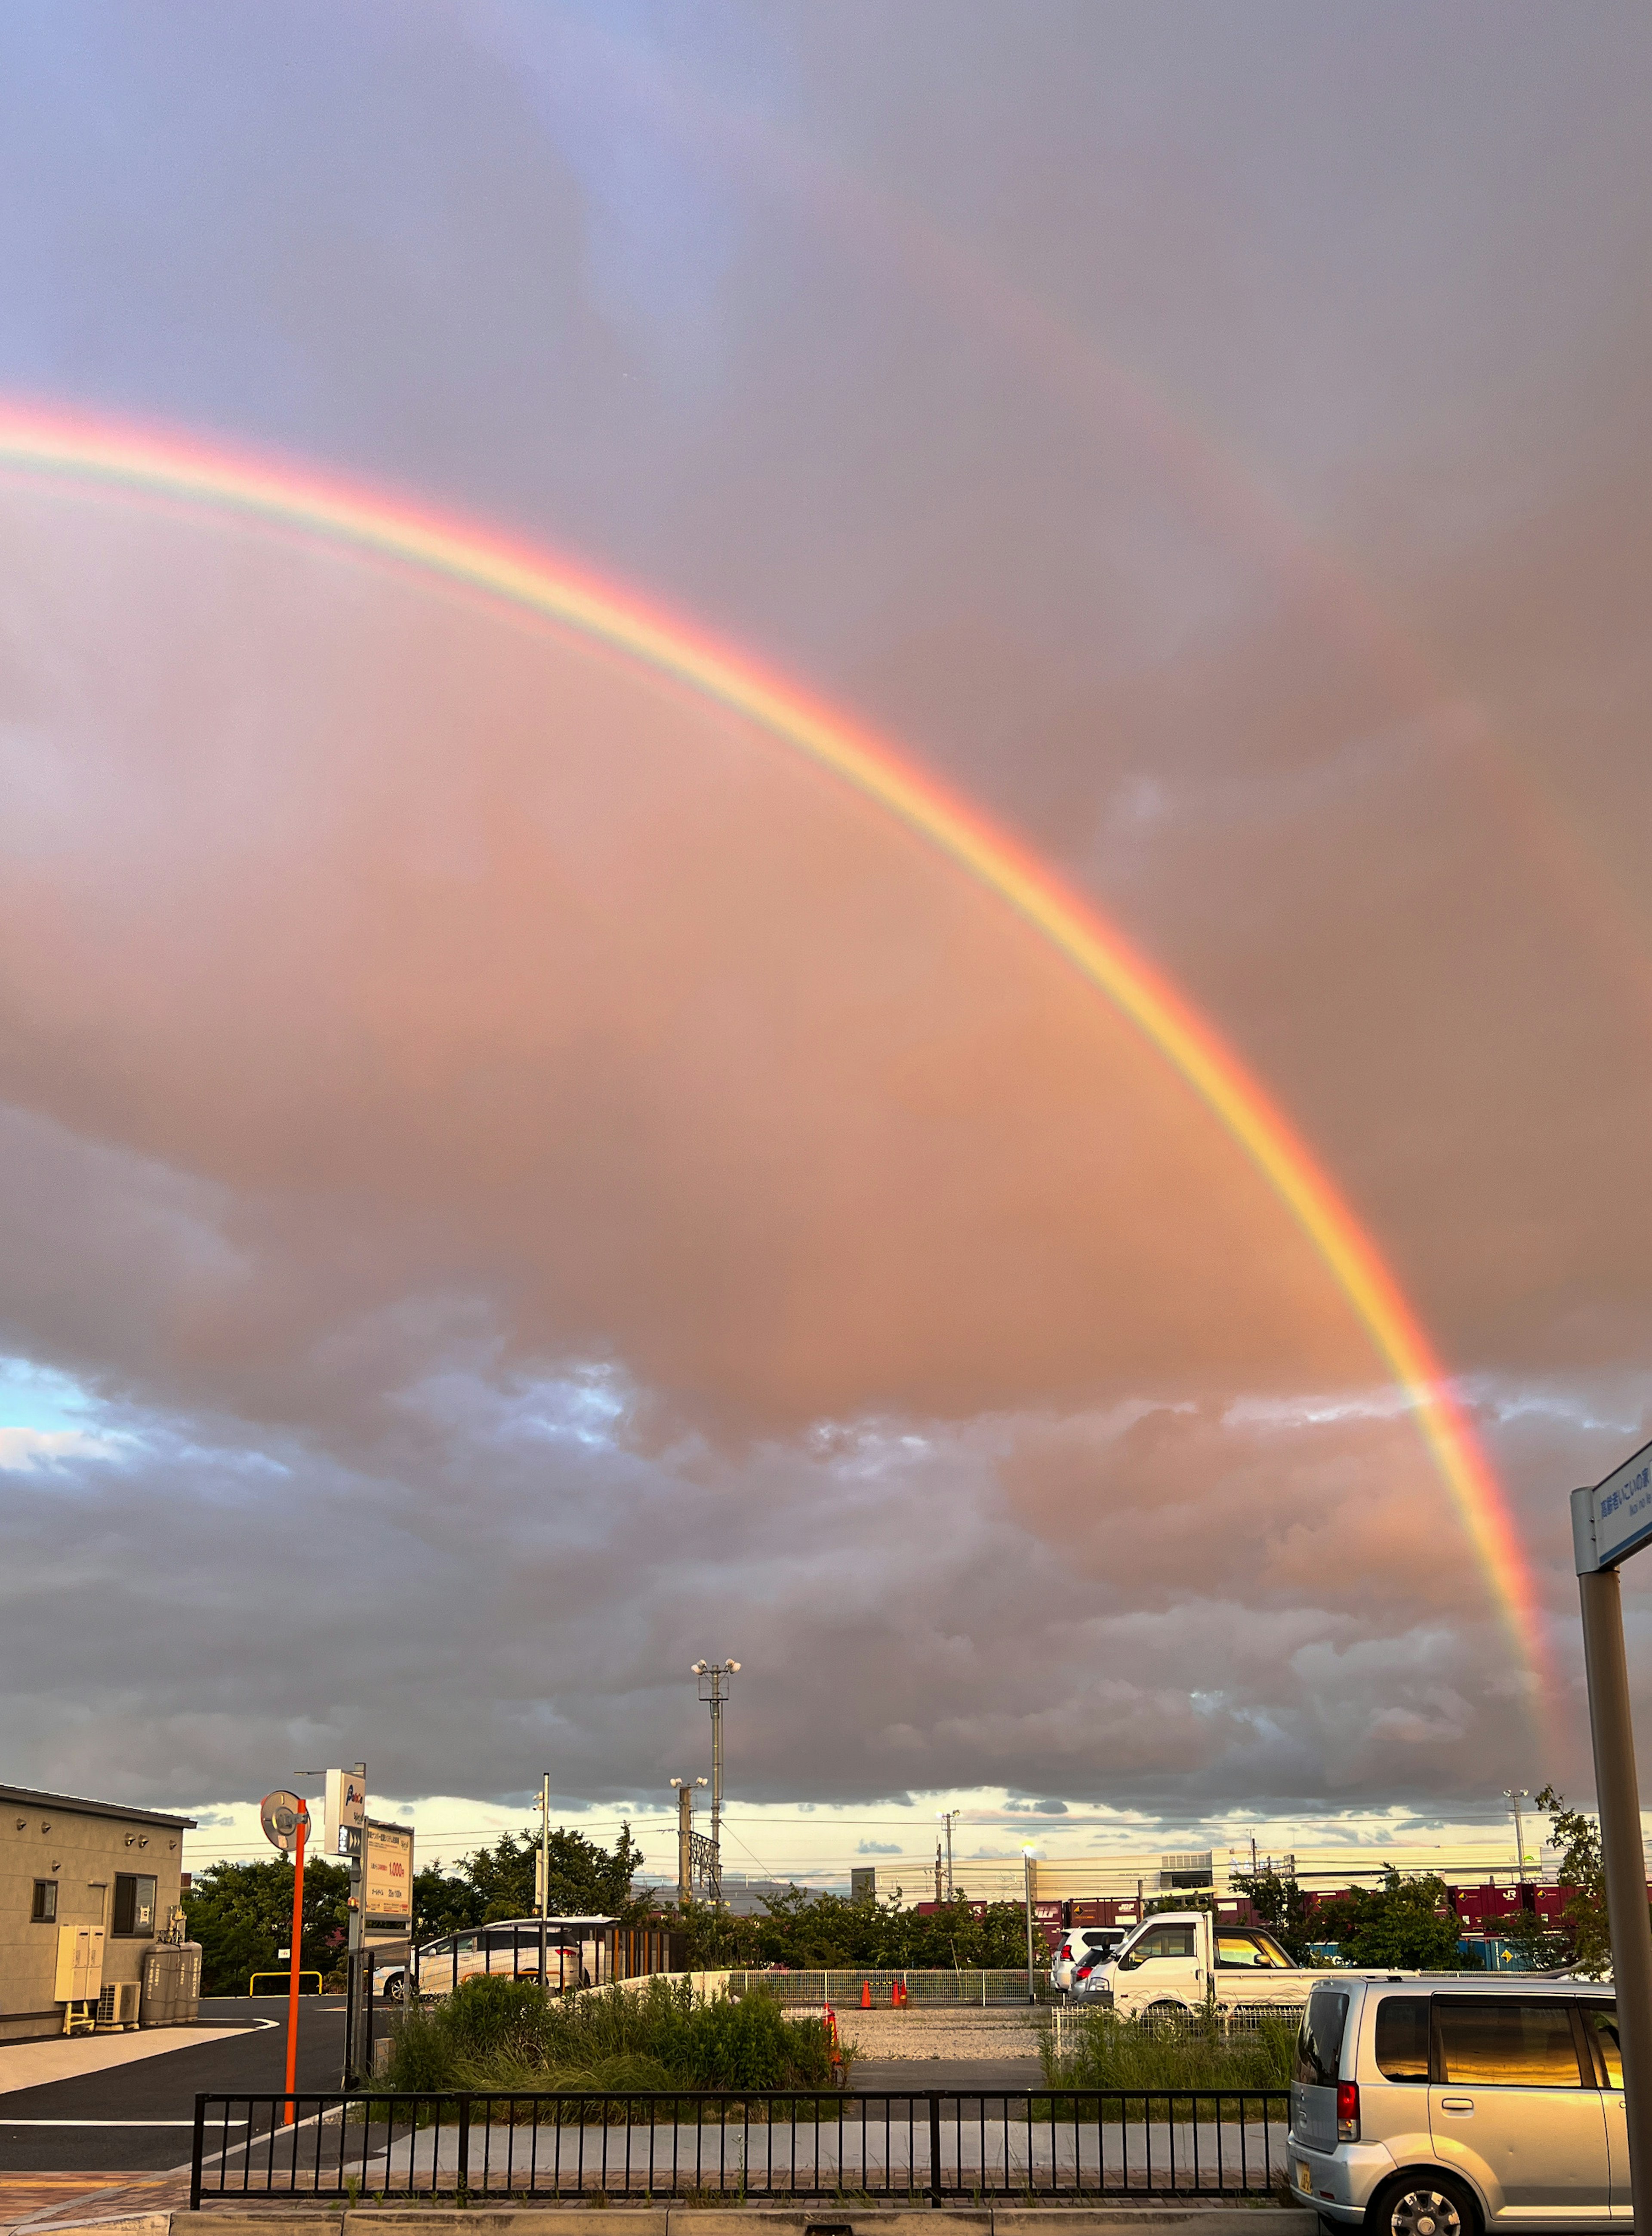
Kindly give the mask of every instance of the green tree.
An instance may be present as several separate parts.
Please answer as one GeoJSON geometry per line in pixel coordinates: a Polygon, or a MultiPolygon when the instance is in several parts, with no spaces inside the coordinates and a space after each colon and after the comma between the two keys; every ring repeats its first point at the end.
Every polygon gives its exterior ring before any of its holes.
{"type": "Polygon", "coordinates": [[[1572,1938],[1569,1930],[1556,1927],[1534,1910],[1523,1910],[1504,1921],[1499,1929],[1502,1937],[1524,1957],[1524,1969],[1537,1970],[1557,1969],[1571,1963],[1572,1938]]]}
{"type": "Polygon", "coordinates": [[[1559,1882],[1568,1892],[1563,1912],[1570,1942],[1571,1963],[1585,1977],[1600,1978],[1611,1969],[1609,1915],[1597,1823],[1591,1816],[1567,1807],[1563,1799],[1550,1784],[1537,1796],[1535,1806],[1550,1818],[1550,1843],[1560,1848],[1559,1882]]]}
{"type": "Polygon", "coordinates": [[[794,1888],[766,1900],[762,1916],[733,1917],[690,1903],[675,1914],[688,1939],[690,1964],[757,1968],[780,1964],[794,1969],[1017,1969],[1025,1963],[1024,1910],[1019,1903],[994,1903],[977,1917],[964,1897],[938,1905],[927,1916],[900,1905],[899,1891],[888,1901],[809,1894],[794,1888]]]}
{"type": "MultiPolygon", "coordinates": [[[[293,1865],[281,1857],[263,1861],[215,1864],[196,1877],[182,1900],[190,1937],[201,1944],[203,1989],[211,1995],[245,1995],[252,1973],[277,1970],[276,1950],[290,1945],[293,1892],[293,1865]]],[[[306,1858],[300,1960],[302,1968],[330,1974],[339,1965],[347,1940],[349,1873],[345,1864],[306,1858]]]]}
{"type": "Polygon", "coordinates": [[[1459,1925],[1451,1911],[1445,1882],[1434,1874],[1407,1878],[1388,1867],[1380,1889],[1353,1889],[1319,1905],[1313,1913],[1314,1940],[1337,1942],[1343,1962],[1364,1970],[1455,1970],[1465,1969],[1471,1961],[1459,1950],[1459,1925]]]}
{"type": "Polygon", "coordinates": [[[1235,1874],[1231,1881],[1235,1890],[1249,1896],[1257,1917],[1272,1931],[1296,1963],[1306,1963],[1311,1944],[1321,1937],[1315,1929],[1313,1907],[1293,1876],[1284,1876],[1270,1867],[1251,1874],[1235,1874]]]}
{"type": "Polygon", "coordinates": [[[420,1943],[473,1928],[481,1923],[481,1905],[473,1889],[466,1880],[447,1873],[437,1867],[427,1867],[416,1872],[413,1888],[414,1934],[420,1943]]]}
{"type": "MultiPolygon", "coordinates": [[[[497,1920],[536,1914],[536,1880],[540,1834],[530,1827],[519,1835],[503,1834],[494,1846],[482,1848],[458,1863],[451,1873],[428,1868],[416,1874],[413,1896],[417,1933],[423,1941],[497,1920]]],[[[627,1823],[611,1851],[576,1831],[557,1827],[550,1835],[550,1911],[552,1916],[612,1916],[630,1923],[651,1906],[649,1900],[632,1897],[632,1883],[643,1858],[627,1823]]]]}

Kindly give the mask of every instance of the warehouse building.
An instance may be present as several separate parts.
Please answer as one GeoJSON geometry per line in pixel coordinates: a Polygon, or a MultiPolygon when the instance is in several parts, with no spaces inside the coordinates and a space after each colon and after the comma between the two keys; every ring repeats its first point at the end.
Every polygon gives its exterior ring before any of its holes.
{"type": "Polygon", "coordinates": [[[195,1820],[24,1788],[0,1786],[0,2042],[64,2032],[70,2026],[135,2026],[140,2021],[146,1958],[168,1933],[179,1905],[183,1837],[195,1820]]]}

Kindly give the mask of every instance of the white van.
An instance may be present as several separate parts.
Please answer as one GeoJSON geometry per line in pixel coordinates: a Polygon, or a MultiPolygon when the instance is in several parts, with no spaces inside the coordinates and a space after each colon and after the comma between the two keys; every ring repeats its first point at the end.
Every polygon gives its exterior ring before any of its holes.
{"type": "MultiPolygon", "coordinates": [[[[494,1974],[534,1982],[538,1978],[540,1921],[536,1918],[499,1921],[426,1943],[418,1950],[418,1981],[421,1997],[444,1996],[470,1977],[494,1974]]],[[[555,1991],[605,1983],[609,1976],[604,1935],[614,1921],[606,1916],[548,1920],[546,1985],[555,1991]]],[[[398,1963],[378,1973],[379,1989],[385,2001],[401,2001],[407,1992],[406,1967],[398,1963]]]]}
{"type": "Polygon", "coordinates": [[[1328,2223],[1364,2226],[1372,2236],[1477,2236],[1494,2227],[1565,2232],[1633,2221],[1616,2006],[1611,1985],[1531,1976],[1356,1974],[1318,1980],[1301,2024],[1291,2097],[1289,2148],[1291,2187],[1328,2223]]]}

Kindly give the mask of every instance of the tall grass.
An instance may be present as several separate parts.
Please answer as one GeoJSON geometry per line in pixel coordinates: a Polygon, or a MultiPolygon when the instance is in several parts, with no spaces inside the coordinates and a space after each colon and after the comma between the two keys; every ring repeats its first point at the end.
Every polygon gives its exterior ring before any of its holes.
{"type": "Polygon", "coordinates": [[[1054,2085],[1119,2091],[1154,2091],[1283,2088],[1290,2083],[1298,2029],[1296,2019],[1263,2016],[1253,2024],[1225,2031],[1214,2017],[1201,2017],[1175,2027],[1148,2025],[1101,2009],[1082,2015],[1076,2044],[1059,2057],[1046,2041],[1041,2052],[1046,2081],[1054,2085]]]}
{"type": "Polygon", "coordinates": [[[696,1998],[688,1983],[654,1979],[635,1993],[618,1987],[564,1997],[549,1996],[534,1983],[484,1976],[463,1983],[451,1996],[430,2008],[407,2007],[394,2023],[389,2062],[378,2084],[385,2090],[432,2093],[457,2089],[503,2094],[596,2090],[622,2095],[676,2088],[816,2088],[833,2085],[833,2050],[823,2021],[788,2021],[773,1996],[750,1993],[740,2000],[696,1998]]]}

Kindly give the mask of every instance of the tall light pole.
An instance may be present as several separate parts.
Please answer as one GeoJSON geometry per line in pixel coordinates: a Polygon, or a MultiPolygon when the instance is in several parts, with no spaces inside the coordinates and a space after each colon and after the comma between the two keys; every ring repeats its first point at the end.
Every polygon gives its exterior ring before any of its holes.
{"type": "Polygon", "coordinates": [[[722,1707],[728,1693],[728,1680],[742,1667],[737,1660],[711,1664],[703,1659],[692,1665],[691,1672],[700,1679],[699,1698],[710,1707],[712,1739],[710,1899],[714,1909],[721,1909],[721,1828],[722,1779],[722,1707]]]}
{"type": "Polygon", "coordinates": [[[944,1823],[946,1855],[945,1868],[946,1897],[950,1902],[955,1892],[952,1858],[952,1828],[954,1823],[963,1813],[960,1808],[937,1813],[938,1818],[944,1823]]]}
{"type": "Polygon", "coordinates": [[[1503,1797],[1510,1805],[1513,1812],[1516,1839],[1517,1885],[1524,1888],[1524,1861],[1521,1801],[1530,1797],[1528,1789],[1503,1789],[1503,1797]]]}

